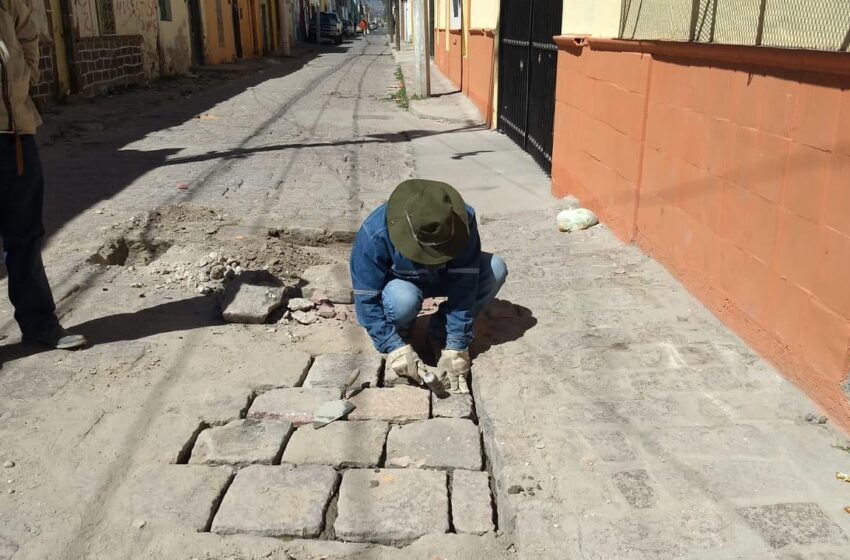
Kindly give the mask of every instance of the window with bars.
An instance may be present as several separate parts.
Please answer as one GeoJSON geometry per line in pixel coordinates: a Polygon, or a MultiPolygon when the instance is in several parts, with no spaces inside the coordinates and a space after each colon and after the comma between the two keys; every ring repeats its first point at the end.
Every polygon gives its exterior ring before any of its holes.
{"type": "Polygon", "coordinates": [[[171,0],[159,0],[159,6],[160,20],[165,21],[172,21],[172,13],[171,0]]]}
{"type": "Polygon", "coordinates": [[[850,11],[847,0],[622,0],[619,38],[634,39],[685,41],[704,43],[775,47],[848,52],[850,48],[850,11]]]}
{"type": "Polygon", "coordinates": [[[97,0],[96,5],[99,29],[101,35],[115,35],[116,31],[114,11],[113,0],[97,0]]]}

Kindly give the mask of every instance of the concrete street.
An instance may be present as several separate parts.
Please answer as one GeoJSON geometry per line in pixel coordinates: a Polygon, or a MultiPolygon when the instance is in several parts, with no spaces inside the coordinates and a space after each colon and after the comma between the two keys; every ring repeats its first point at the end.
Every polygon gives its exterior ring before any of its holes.
{"type": "Polygon", "coordinates": [[[482,126],[441,76],[434,76],[436,90],[448,94],[401,109],[395,102],[398,64],[410,78],[410,53],[393,53],[382,33],[334,46],[324,45],[295,57],[218,70],[48,112],[40,138],[48,184],[45,262],[63,325],[88,335],[94,345],[79,352],[44,351],[22,344],[6,297],[0,307],[0,560],[450,559],[850,560],[850,485],[836,476],[850,471],[850,444],[804,396],[719,322],[657,263],[616,239],[603,224],[580,233],[558,233],[555,215],[578,201],[551,199],[548,177],[509,139],[482,126]],[[484,249],[504,256],[511,271],[504,291],[477,324],[471,399],[440,403],[423,389],[394,384],[346,304],[320,307],[306,325],[278,310],[263,324],[226,324],[220,310],[222,275],[265,268],[292,285],[312,266],[346,262],[351,234],[400,181],[412,176],[449,181],[478,211],[484,249]],[[357,407],[348,420],[313,429],[316,407],[343,396],[352,370],[370,385],[351,400],[357,407]]]}

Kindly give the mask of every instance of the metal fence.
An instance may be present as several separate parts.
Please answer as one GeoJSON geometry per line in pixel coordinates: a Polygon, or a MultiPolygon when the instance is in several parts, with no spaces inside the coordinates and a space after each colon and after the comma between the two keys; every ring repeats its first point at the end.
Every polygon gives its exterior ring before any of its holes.
{"type": "Polygon", "coordinates": [[[623,39],[667,40],[736,45],[761,46],[847,52],[850,48],[850,0],[622,0],[619,37],[623,39]]]}

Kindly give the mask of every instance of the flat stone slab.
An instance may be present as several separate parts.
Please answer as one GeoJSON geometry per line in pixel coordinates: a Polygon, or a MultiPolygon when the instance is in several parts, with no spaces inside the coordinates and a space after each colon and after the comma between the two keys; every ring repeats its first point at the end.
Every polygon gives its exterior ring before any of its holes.
{"type": "Polygon", "coordinates": [[[307,284],[301,287],[302,295],[306,298],[311,298],[315,295],[321,295],[333,303],[348,304],[353,303],[353,292],[348,264],[344,263],[313,266],[304,271],[301,278],[307,284]]]}
{"type": "Polygon", "coordinates": [[[449,529],[448,495],[446,473],[418,470],[350,470],[343,475],[338,504],[338,514],[334,527],[337,538],[353,542],[369,542],[392,545],[406,544],[426,534],[446,534],[449,529]]]}
{"type": "Polygon", "coordinates": [[[448,398],[442,399],[431,393],[432,415],[435,418],[459,418],[470,419],[473,415],[473,401],[471,395],[467,394],[451,394],[448,398]]]}
{"type": "Polygon", "coordinates": [[[475,471],[482,469],[482,452],[479,432],[477,426],[469,420],[441,418],[416,422],[406,425],[394,426],[390,432],[387,443],[387,466],[400,468],[415,467],[438,469],[463,469],[475,471]]]}
{"type": "Polygon", "coordinates": [[[266,392],[256,397],[248,412],[248,418],[256,420],[273,420],[289,422],[295,427],[313,422],[315,412],[323,403],[340,399],[341,390],[326,388],[284,388],[266,392]]]}
{"type": "Polygon", "coordinates": [[[333,468],[319,465],[295,466],[290,465],[270,466],[253,465],[242,469],[237,475],[224,498],[212,524],[211,531],[221,535],[244,534],[268,537],[316,538],[323,529],[325,511],[336,488],[338,476],[333,468]]]}
{"type": "Polygon", "coordinates": [[[757,531],[772,548],[778,549],[792,544],[801,545],[811,545],[822,544],[843,545],[848,543],[848,538],[842,530],[816,503],[783,503],[777,504],[737,508],[737,511],[753,529],[757,531]]]}
{"type": "Polygon", "coordinates": [[[387,423],[379,421],[337,421],[317,430],[310,425],[303,426],[294,433],[284,452],[283,459],[284,463],[301,464],[319,464],[348,468],[357,467],[366,468],[378,466],[382,455],[389,427],[387,423]]]}
{"type": "Polygon", "coordinates": [[[171,528],[180,527],[199,532],[207,531],[215,506],[219,501],[233,474],[232,468],[226,467],[210,467],[198,465],[152,465],[135,472],[127,482],[122,492],[119,508],[130,516],[133,523],[158,524],[171,528]]]}
{"type": "Polygon", "coordinates": [[[397,386],[399,387],[366,389],[349,400],[357,408],[348,416],[348,420],[380,420],[398,423],[409,422],[428,418],[430,413],[429,391],[414,387],[397,386]]]}
{"type": "Polygon", "coordinates": [[[452,477],[452,492],[451,496],[453,524],[457,533],[465,534],[482,535],[494,530],[492,503],[490,491],[489,476],[488,472],[459,470],[454,470],[452,477]]]}
{"type": "Polygon", "coordinates": [[[263,367],[264,371],[254,371],[244,376],[251,388],[256,391],[267,391],[279,388],[296,387],[301,385],[307,374],[312,358],[309,353],[297,351],[281,351],[275,356],[274,367],[263,367]]]}
{"type": "Polygon", "coordinates": [[[378,387],[378,379],[383,360],[379,354],[328,354],[317,356],[304,382],[304,387],[311,388],[332,388],[345,389],[349,379],[355,370],[359,370],[359,374],[351,387],[361,387],[368,383],[368,387],[374,388],[378,387]]]}
{"type": "Polygon", "coordinates": [[[233,323],[252,323],[259,324],[265,322],[270,313],[282,305],[286,289],[280,282],[270,274],[252,273],[247,273],[227,284],[222,304],[222,316],[225,321],[233,323]]]}
{"type": "Polygon", "coordinates": [[[292,433],[292,424],[288,422],[264,421],[245,419],[231,422],[223,426],[207,429],[199,434],[191,455],[190,464],[219,465],[274,464],[280,456],[286,441],[292,433]]]}

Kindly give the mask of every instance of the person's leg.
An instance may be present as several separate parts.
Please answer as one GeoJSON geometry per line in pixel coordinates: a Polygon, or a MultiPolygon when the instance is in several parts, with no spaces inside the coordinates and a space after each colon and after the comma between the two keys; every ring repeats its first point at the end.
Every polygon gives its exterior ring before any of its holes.
{"type": "Polygon", "coordinates": [[[397,279],[393,279],[385,286],[382,292],[382,298],[384,310],[388,319],[392,321],[403,337],[408,336],[422,307],[423,295],[421,290],[413,283],[397,279]]]}
{"type": "Polygon", "coordinates": [[[34,137],[29,135],[21,137],[24,159],[23,174],[18,176],[15,153],[15,140],[13,135],[0,135],[0,200],[0,235],[3,241],[8,279],[9,298],[15,309],[15,316],[23,335],[33,335],[55,329],[58,325],[52,293],[45,273],[41,255],[41,249],[44,232],[42,213],[43,209],[43,180],[42,167],[34,137]]]}
{"type": "MultiPolygon", "coordinates": [[[[479,265],[480,269],[476,299],[472,309],[473,316],[477,317],[486,305],[494,299],[504,284],[507,276],[507,267],[505,262],[502,258],[489,253],[482,252],[479,265]]],[[[428,336],[439,344],[444,344],[446,337],[446,314],[442,304],[430,319],[428,330],[428,336]]]]}
{"type": "Polygon", "coordinates": [[[494,300],[504,284],[508,274],[507,266],[505,262],[501,257],[488,253],[481,253],[478,289],[476,300],[472,310],[474,316],[478,316],[487,304],[494,300]]]}

